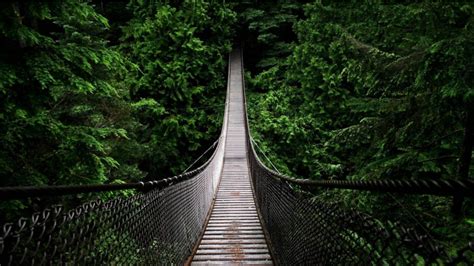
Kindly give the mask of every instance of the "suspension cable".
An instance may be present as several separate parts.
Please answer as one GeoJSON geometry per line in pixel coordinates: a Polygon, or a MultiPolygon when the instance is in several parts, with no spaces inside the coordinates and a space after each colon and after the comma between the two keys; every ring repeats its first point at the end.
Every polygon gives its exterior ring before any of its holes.
{"type": "Polygon", "coordinates": [[[0,187],[0,200],[5,200],[22,199],[36,197],[53,197],[65,195],[102,192],[132,189],[145,192],[158,188],[164,188],[181,182],[189,179],[201,173],[210,163],[212,159],[211,159],[199,167],[191,171],[178,175],[158,180],[120,184],[97,184],[75,185],[64,185],[42,186],[26,186],[4,187],[0,187]]]}
{"type": "Polygon", "coordinates": [[[281,174],[281,173],[276,167],[265,153],[256,142],[251,136],[249,136],[251,141],[252,141],[252,142],[262,154],[271,165],[277,173],[281,174]]]}
{"type": "Polygon", "coordinates": [[[440,180],[431,179],[419,180],[362,180],[358,181],[346,180],[320,180],[298,179],[275,172],[268,168],[260,162],[259,162],[274,178],[282,180],[292,184],[299,185],[305,190],[311,190],[315,188],[331,188],[357,190],[380,192],[390,192],[412,194],[424,194],[442,196],[455,196],[470,197],[474,198],[474,181],[470,180],[456,180],[452,179],[440,180]]]}
{"type": "Polygon", "coordinates": [[[214,148],[221,138],[220,136],[209,148],[205,151],[190,165],[181,173],[183,174],[185,173],[194,165],[206,154],[213,148],[214,148]]]}

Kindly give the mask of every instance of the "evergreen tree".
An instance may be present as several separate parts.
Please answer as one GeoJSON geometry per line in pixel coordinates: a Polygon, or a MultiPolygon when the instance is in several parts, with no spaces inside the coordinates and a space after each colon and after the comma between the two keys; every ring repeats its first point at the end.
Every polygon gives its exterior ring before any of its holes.
{"type": "MultiPolygon", "coordinates": [[[[130,108],[126,100],[128,92],[124,87],[118,86],[116,80],[121,78],[126,71],[127,62],[120,53],[108,48],[103,36],[104,31],[109,27],[107,19],[97,13],[91,5],[85,2],[71,0],[58,2],[44,1],[2,3],[0,21],[2,51],[0,51],[0,185],[5,186],[32,185],[88,184],[114,182],[111,172],[125,171],[128,175],[126,180],[117,180],[124,182],[138,177],[142,174],[133,164],[129,165],[114,158],[112,154],[129,139],[122,122],[130,118],[130,108]]],[[[4,203],[6,207],[21,208],[21,204],[4,203]]]]}
{"type": "Polygon", "coordinates": [[[137,66],[137,70],[127,75],[127,85],[131,89],[132,106],[139,121],[144,125],[140,131],[138,140],[144,147],[145,158],[140,166],[149,173],[151,178],[179,173],[219,136],[224,106],[226,74],[225,70],[227,54],[231,48],[232,25],[236,19],[234,13],[224,5],[205,1],[173,1],[151,2],[132,1],[128,6],[133,12],[133,18],[124,29],[121,48],[124,52],[137,66]]]}
{"type": "MultiPolygon", "coordinates": [[[[351,180],[468,178],[473,176],[474,170],[470,163],[472,155],[472,109],[474,105],[473,62],[474,47],[473,8],[471,4],[422,1],[398,4],[375,1],[369,4],[353,3],[326,3],[316,2],[305,7],[306,18],[296,22],[293,27],[297,37],[291,56],[271,59],[277,64],[261,69],[250,81],[250,86],[261,93],[250,95],[252,129],[255,137],[270,158],[287,174],[316,179],[334,179],[351,180]]],[[[428,222],[441,236],[459,240],[462,230],[472,230],[472,200],[464,204],[464,223],[454,223],[450,218],[451,200],[432,197],[406,197],[396,201],[392,195],[381,195],[333,190],[327,200],[342,199],[343,203],[354,207],[354,202],[361,210],[404,220],[407,214],[401,206],[411,206],[409,215],[428,222]]]]}

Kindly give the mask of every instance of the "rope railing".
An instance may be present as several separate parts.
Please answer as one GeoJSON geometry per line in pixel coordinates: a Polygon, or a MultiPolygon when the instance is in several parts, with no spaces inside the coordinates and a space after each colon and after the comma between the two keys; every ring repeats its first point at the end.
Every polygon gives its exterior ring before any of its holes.
{"type": "Polygon", "coordinates": [[[228,119],[228,99],[227,99],[220,138],[212,155],[203,165],[191,171],[176,176],[155,181],[124,184],[84,185],[36,187],[0,187],[0,199],[5,200],[35,197],[57,196],[61,195],[134,189],[139,192],[129,196],[120,196],[108,201],[96,200],[85,203],[72,210],[66,210],[60,205],[55,205],[35,213],[30,217],[20,218],[17,222],[0,224],[0,265],[172,265],[183,264],[189,257],[201,234],[216,191],[223,166],[228,119]]]}
{"type": "Polygon", "coordinates": [[[291,185],[300,185],[302,183],[289,181],[264,166],[252,151],[249,155],[252,179],[260,212],[271,241],[275,260],[284,265],[290,264],[341,265],[355,265],[406,264],[410,265],[419,263],[456,265],[463,262],[469,265],[474,261],[474,242],[470,243],[453,254],[449,254],[441,244],[428,237],[426,232],[405,227],[398,223],[379,219],[353,209],[345,209],[336,204],[318,199],[304,192],[305,187],[301,185],[302,191],[296,191],[291,185]]]}
{"type": "MultiPolygon", "coordinates": [[[[211,158],[201,166],[189,172],[162,180],[124,184],[36,187],[0,187],[0,196],[2,200],[133,189],[139,192],[131,196],[121,196],[108,201],[94,200],[67,211],[60,205],[52,206],[27,218],[22,218],[14,223],[4,223],[0,229],[0,265],[33,264],[77,264],[81,265],[98,264],[129,265],[181,264],[185,262],[202,232],[219,180],[223,165],[228,118],[228,103],[227,99],[221,135],[211,158]]],[[[369,181],[320,180],[295,179],[269,169],[260,161],[250,135],[247,116],[246,119],[248,157],[253,187],[260,217],[271,246],[273,258],[277,264],[290,265],[315,265],[444,264],[471,264],[474,257],[474,243],[470,243],[464,248],[449,253],[437,242],[418,230],[407,228],[399,224],[380,220],[357,210],[342,208],[336,204],[316,199],[304,191],[315,191],[320,188],[331,188],[372,191],[464,197],[473,197],[474,183],[470,181],[448,180],[395,181],[389,180],[369,181]]]]}
{"type": "Polygon", "coordinates": [[[193,170],[189,171],[189,169],[202,159],[202,158],[219,144],[220,138],[219,138],[190,165],[179,175],[152,181],[117,184],[95,184],[73,185],[40,186],[24,186],[4,187],[0,187],[0,200],[9,200],[30,198],[37,197],[53,197],[76,194],[91,193],[126,190],[131,189],[142,192],[146,192],[157,188],[162,189],[166,187],[186,180],[195,176],[204,170],[212,160],[207,161],[202,165],[193,170]]]}
{"type": "Polygon", "coordinates": [[[208,161],[206,164],[194,170],[175,176],[153,181],[118,184],[96,184],[74,185],[39,186],[26,186],[4,187],[0,187],[0,200],[9,200],[30,198],[37,197],[55,197],[65,195],[69,195],[87,193],[94,193],[112,191],[117,191],[131,189],[141,192],[146,192],[155,189],[162,189],[168,186],[184,181],[193,177],[202,172],[209,163],[208,161]]]}
{"type": "Polygon", "coordinates": [[[295,178],[282,174],[275,166],[268,157],[260,148],[253,138],[249,138],[256,153],[257,149],[270,164],[274,170],[268,168],[274,177],[298,186],[305,190],[309,190],[313,191],[318,188],[359,190],[366,191],[389,193],[389,192],[407,194],[431,195],[442,196],[449,196],[474,197],[474,181],[470,180],[466,180],[442,179],[438,180],[432,179],[408,180],[324,180],[314,180],[299,178],[295,178]]]}
{"type": "Polygon", "coordinates": [[[386,193],[393,193],[426,195],[445,196],[449,196],[474,197],[474,181],[468,180],[441,179],[439,180],[431,179],[409,180],[323,180],[315,180],[294,178],[274,171],[268,168],[268,169],[275,178],[288,182],[290,184],[296,185],[307,191],[314,191],[317,189],[343,189],[367,191],[386,193]]]}
{"type": "Polygon", "coordinates": [[[415,194],[426,194],[443,196],[470,197],[474,196],[474,183],[470,181],[448,180],[404,180],[396,181],[390,180],[368,181],[320,180],[296,179],[276,172],[265,166],[257,155],[257,148],[250,135],[248,117],[246,117],[248,156],[254,192],[262,222],[270,242],[274,262],[283,265],[393,265],[471,265],[474,260],[474,242],[470,242],[463,248],[449,252],[438,242],[429,237],[426,232],[404,226],[400,223],[377,219],[365,213],[352,209],[346,209],[335,203],[313,197],[318,189],[346,189],[387,193],[391,192],[415,194]]]}
{"type": "MultiPolygon", "coordinates": [[[[48,187],[30,190],[29,193],[40,195],[47,193],[64,194],[130,188],[146,191],[127,197],[120,197],[107,201],[96,200],[84,204],[72,210],[66,211],[59,205],[48,208],[41,212],[35,213],[29,218],[22,218],[15,223],[5,223],[0,234],[0,265],[31,264],[29,265],[44,264],[58,265],[67,264],[92,265],[101,264],[134,265],[174,264],[183,263],[191,253],[193,246],[200,234],[213,198],[218,176],[214,175],[218,160],[210,160],[204,168],[192,172],[158,181],[121,185],[48,187]]],[[[215,151],[214,157],[223,155],[223,145],[215,151]]]]}
{"type": "Polygon", "coordinates": [[[39,197],[130,189],[135,189],[141,192],[129,197],[121,197],[108,201],[95,200],[84,204],[72,210],[66,211],[59,205],[52,206],[41,212],[34,213],[30,218],[22,218],[15,223],[5,223],[0,230],[0,265],[33,264],[65,264],[69,263],[86,265],[93,264],[172,264],[183,263],[191,253],[192,249],[200,234],[212,201],[218,183],[219,173],[222,168],[224,149],[224,144],[220,141],[211,158],[201,166],[192,171],[176,176],[156,181],[120,184],[32,187],[0,187],[0,200],[39,197]]]}

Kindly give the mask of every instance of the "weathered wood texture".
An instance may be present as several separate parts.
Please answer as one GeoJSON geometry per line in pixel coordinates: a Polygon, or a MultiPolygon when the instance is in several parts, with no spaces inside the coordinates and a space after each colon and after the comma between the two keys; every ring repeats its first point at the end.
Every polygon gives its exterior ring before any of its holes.
{"type": "Polygon", "coordinates": [[[241,59],[239,51],[234,51],[230,57],[230,95],[227,134],[224,159],[224,165],[220,184],[218,189],[214,206],[204,234],[193,258],[192,265],[221,264],[233,265],[248,264],[273,264],[270,255],[256,209],[249,176],[249,168],[247,158],[247,154],[243,98],[243,90],[241,64],[241,59]]]}

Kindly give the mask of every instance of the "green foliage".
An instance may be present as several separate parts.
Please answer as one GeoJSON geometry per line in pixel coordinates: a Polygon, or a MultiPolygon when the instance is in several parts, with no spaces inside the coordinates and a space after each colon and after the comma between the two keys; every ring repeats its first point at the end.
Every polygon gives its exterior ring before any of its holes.
{"type": "MultiPolygon", "coordinates": [[[[380,1],[368,3],[342,2],[323,3],[319,1],[305,6],[305,17],[294,22],[293,29],[297,37],[288,56],[267,55],[255,64],[260,67],[249,80],[249,87],[254,91],[249,100],[251,123],[253,136],[278,168],[287,174],[310,178],[361,180],[393,179],[458,178],[464,130],[471,121],[466,121],[467,114],[473,105],[473,63],[474,47],[473,10],[471,4],[422,1],[403,4],[386,4],[380,1]],[[268,59],[275,63],[265,65],[268,59]]],[[[408,212],[417,219],[428,221],[430,227],[452,232],[439,234],[454,243],[455,236],[462,239],[460,231],[473,229],[451,220],[449,212],[450,200],[436,197],[407,197],[395,200],[392,196],[334,190],[323,194],[328,200],[341,199],[343,204],[395,218],[408,216],[404,206],[410,206],[408,212]]],[[[467,200],[464,211],[467,218],[472,219],[472,201],[467,200]]],[[[268,35],[263,30],[256,33],[259,41],[266,39],[268,35]]],[[[278,19],[274,19],[273,32],[279,32],[278,19]]],[[[471,165],[469,176],[473,176],[474,170],[471,165]]],[[[261,20],[271,20],[273,15],[261,20]]]]}
{"type": "MultiPolygon", "coordinates": [[[[90,1],[64,1],[6,2],[1,4],[0,32],[2,49],[0,59],[0,186],[121,183],[160,178],[179,173],[217,138],[222,118],[225,88],[226,56],[230,49],[235,13],[222,4],[215,4],[207,1],[155,2],[131,1],[99,2],[96,8],[90,1]]],[[[22,209],[40,209],[53,202],[37,199],[1,203],[2,219],[19,214],[22,209]]],[[[65,203],[73,205],[97,195],[79,195],[60,199],[65,203]]],[[[103,199],[132,195],[131,191],[100,194],[103,199]]]]}
{"type": "Polygon", "coordinates": [[[142,165],[152,177],[181,172],[192,160],[195,151],[202,150],[217,137],[221,123],[221,106],[215,109],[201,108],[209,105],[214,106],[224,101],[226,55],[231,49],[230,39],[232,35],[231,28],[235,20],[235,14],[224,5],[200,1],[192,1],[152,3],[133,1],[128,5],[135,15],[124,29],[121,49],[137,66],[136,71],[129,72],[126,84],[130,87],[133,111],[143,127],[139,130],[140,142],[144,147],[145,161],[142,165]]]}
{"type": "Polygon", "coordinates": [[[303,14],[302,1],[292,1],[264,1],[258,4],[247,2],[236,1],[234,9],[241,10],[239,13],[239,21],[243,24],[240,35],[241,41],[245,41],[245,50],[250,64],[246,65],[252,68],[254,67],[259,70],[263,70],[281,63],[280,59],[290,54],[292,50],[292,42],[297,38],[292,29],[293,25],[303,14]]]}
{"type": "MultiPolygon", "coordinates": [[[[470,152],[467,133],[468,115],[474,105],[473,62],[474,46],[473,5],[465,2],[419,1],[403,3],[372,1],[368,3],[315,1],[306,5],[299,1],[233,1],[229,3],[199,0],[167,1],[102,1],[95,7],[90,1],[62,1],[6,2],[0,5],[0,186],[119,183],[158,178],[179,173],[218,137],[222,115],[226,72],[226,58],[236,28],[245,44],[249,104],[253,138],[282,173],[316,179],[374,180],[383,179],[466,178],[474,173],[468,164],[467,175],[461,171],[464,151],[470,152]]],[[[456,246],[454,239],[468,236],[464,232],[473,232],[473,201],[466,201],[462,222],[449,218],[449,200],[437,197],[406,197],[334,190],[317,194],[328,200],[339,199],[341,204],[392,218],[411,217],[408,222],[418,226],[421,218],[435,234],[456,246]]],[[[1,203],[1,220],[25,209],[39,209],[49,203],[43,200],[30,200],[1,203]]],[[[63,202],[73,205],[88,199],[88,195],[66,197],[63,202]]],[[[132,191],[102,194],[103,199],[133,195],[132,191]]]]}
{"type": "Polygon", "coordinates": [[[115,140],[127,141],[127,131],[117,126],[113,121],[127,117],[125,97],[126,93],[114,84],[114,78],[120,78],[126,72],[127,62],[120,53],[108,48],[104,39],[100,37],[102,33],[108,26],[107,20],[86,3],[74,1],[66,1],[60,5],[48,2],[42,3],[2,3],[2,20],[0,26],[2,34],[2,51],[0,57],[0,90],[2,94],[0,124],[1,143],[0,166],[1,185],[26,185],[102,183],[107,181],[109,173],[121,167],[120,163],[110,155],[116,145],[115,140]]]}

